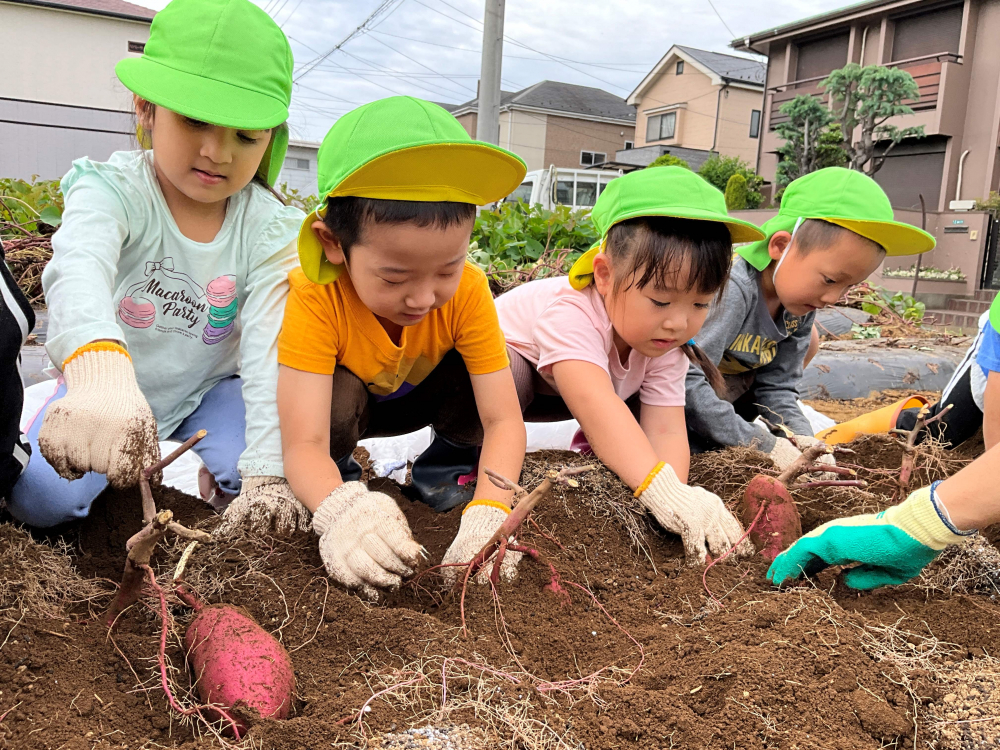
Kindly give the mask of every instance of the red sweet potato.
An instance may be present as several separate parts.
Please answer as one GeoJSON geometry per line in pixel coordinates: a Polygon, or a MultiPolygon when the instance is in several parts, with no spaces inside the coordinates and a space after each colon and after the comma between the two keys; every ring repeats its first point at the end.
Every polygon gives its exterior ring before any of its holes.
{"type": "Polygon", "coordinates": [[[762,556],[771,561],[782,551],[788,547],[802,535],[801,520],[796,506],[784,484],[776,478],[759,475],[752,479],[745,490],[741,505],[741,520],[745,527],[753,524],[750,534],[750,538],[762,556]],[[757,516],[763,506],[763,513],[757,516]]]}
{"type": "MultiPolygon", "coordinates": [[[[228,708],[247,708],[255,710],[263,718],[287,719],[291,709],[295,685],[294,671],[288,653],[278,641],[260,627],[248,614],[231,605],[213,605],[201,608],[187,629],[185,639],[188,661],[193,671],[199,696],[206,703],[220,704],[228,708]]],[[[237,717],[239,735],[243,736],[249,727],[242,718],[237,717]]]]}

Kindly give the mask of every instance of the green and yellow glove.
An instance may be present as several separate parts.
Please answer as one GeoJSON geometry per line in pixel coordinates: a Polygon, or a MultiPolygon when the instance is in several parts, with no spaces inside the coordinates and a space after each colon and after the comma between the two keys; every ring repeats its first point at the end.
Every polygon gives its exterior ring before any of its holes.
{"type": "Polygon", "coordinates": [[[935,493],[938,482],[914,492],[902,503],[877,514],[867,514],[835,520],[822,525],[803,537],[775,559],[767,573],[769,581],[779,586],[788,580],[817,573],[828,566],[861,563],[844,573],[844,582],[851,588],[866,590],[886,585],[902,584],[913,578],[948,545],[964,543],[976,530],[960,531],[953,526],[944,508],[939,505],[935,493]]]}

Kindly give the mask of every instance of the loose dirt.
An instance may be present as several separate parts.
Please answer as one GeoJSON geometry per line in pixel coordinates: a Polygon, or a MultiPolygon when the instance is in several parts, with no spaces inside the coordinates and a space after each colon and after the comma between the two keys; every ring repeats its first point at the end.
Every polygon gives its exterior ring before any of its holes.
{"type": "MultiPolygon", "coordinates": [[[[314,534],[283,539],[246,537],[197,547],[185,577],[206,601],[241,605],[286,645],[297,673],[297,703],[291,720],[255,722],[245,747],[282,750],[329,747],[552,748],[858,748],[979,747],[994,743],[998,667],[990,656],[1000,648],[1000,610],[990,554],[951,555],[911,584],[864,595],[841,587],[834,569],[803,585],[779,592],[768,585],[764,561],[724,562],[708,570],[686,567],[679,538],[657,529],[618,480],[604,469],[582,477],[579,490],[556,489],[540,506],[522,541],[541,552],[543,563],[522,560],[516,583],[499,586],[495,600],[488,587],[470,585],[465,604],[468,635],[462,635],[458,599],[442,593],[436,572],[425,573],[374,606],[335,586],[323,571],[314,534]],[[549,562],[558,570],[570,601],[549,593],[549,562]]],[[[37,540],[9,524],[0,524],[0,749],[218,748],[224,743],[203,723],[181,721],[167,708],[156,662],[161,626],[152,597],[124,612],[112,637],[94,616],[108,605],[124,561],[124,542],[140,525],[138,493],[107,493],[84,523],[37,540]]],[[[846,458],[870,484],[868,491],[821,488],[795,493],[806,531],[842,514],[887,508],[901,451],[891,439],[872,436],[854,444],[855,456],[846,458]]],[[[755,472],[775,473],[765,456],[746,449],[694,456],[691,477],[734,505],[755,472]]],[[[407,499],[390,480],[372,479],[369,486],[395,497],[433,563],[441,560],[461,521],[458,511],[441,515],[407,499]]],[[[170,679],[181,703],[193,705],[180,642],[190,612],[171,596],[170,679]]],[[[210,531],[219,521],[199,500],[160,490],[156,504],[172,509],[180,522],[210,531]]],[[[529,455],[521,483],[533,487],[547,468],[586,462],[574,453],[529,455]]],[[[913,485],[954,472],[966,459],[937,452],[919,462],[913,485]]],[[[176,541],[153,558],[165,587],[184,546],[176,541]]]]}

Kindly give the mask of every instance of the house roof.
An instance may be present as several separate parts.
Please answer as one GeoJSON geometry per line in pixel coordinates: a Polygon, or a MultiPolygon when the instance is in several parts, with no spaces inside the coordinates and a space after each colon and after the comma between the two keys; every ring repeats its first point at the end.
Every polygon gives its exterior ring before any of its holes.
{"type": "MultiPolygon", "coordinates": [[[[548,110],[557,113],[561,112],[585,118],[606,119],[635,123],[635,109],[618,96],[602,89],[554,81],[545,80],[517,92],[501,91],[501,108],[524,108],[548,110]]],[[[455,107],[452,112],[457,115],[476,110],[478,106],[478,97],[455,107]]]]}
{"type": "Polygon", "coordinates": [[[765,84],[766,66],[764,62],[734,55],[719,53],[673,44],[625,101],[633,106],[660,77],[667,66],[674,60],[684,60],[709,77],[714,85],[734,85],[763,90],[765,84]]]}
{"type": "Polygon", "coordinates": [[[151,9],[121,0],[2,0],[6,2],[64,10],[70,10],[84,13],[150,22],[157,13],[151,9]]]}
{"type": "Polygon", "coordinates": [[[818,25],[826,25],[830,23],[852,15],[890,5],[897,6],[905,4],[895,0],[862,0],[862,2],[850,4],[837,9],[814,15],[786,24],[761,31],[733,40],[730,45],[735,49],[745,50],[752,49],[753,44],[767,41],[771,38],[779,36],[818,25]]]}

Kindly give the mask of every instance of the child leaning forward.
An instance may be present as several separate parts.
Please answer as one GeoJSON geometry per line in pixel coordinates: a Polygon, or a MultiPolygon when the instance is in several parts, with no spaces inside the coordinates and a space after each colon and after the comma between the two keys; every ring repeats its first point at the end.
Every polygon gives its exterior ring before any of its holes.
{"type": "MultiPolygon", "coordinates": [[[[518,185],[526,172],[523,161],[501,148],[473,141],[450,113],[431,103],[402,96],[370,103],[338,119],[319,150],[319,182],[325,205],[304,221],[299,240],[300,269],[290,275],[291,290],[279,343],[278,401],[286,473],[297,498],[313,512],[321,556],[331,577],[374,598],[378,587],[393,587],[412,571],[421,551],[400,509],[388,495],[367,490],[352,454],[360,437],[400,435],[431,424],[434,442],[412,463],[412,485],[419,499],[441,512],[466,502],[459,531],[445,558],[446,563],[469,562],[510,513],[511,493],[496,488],[481,472],[485,466],[512,478],[519,475],[527,442],[503,340],[485,274],[465,260],[477,206],[501,199],[518,185]],[[479,457],[480,474],[474,495],[458,479],[474,472],[479,457]]],[[[512,578],[519,555],[505,558],[503,576],[512,578]]],[[[453,579],[457,568],[444,568],[453,579]]]]}
{"type": "MultiPolygon", "coordinates": [[[[681,535],[689,564],[704,562],[707,551],[720,556],[740,539],[743,529],[717,496],[701,488],[686,486],[690,457],[684,413],[684,380],[689,360],[702,361],[690,340],[704,322],[711,302],[725,282],[732,257],[732,244],[762,237],[756,226],[727,216],[723,194],[688,170],[676,167],[656,167],[635,172],[612,181],[599,197],[591,215],[602,236],[601,245],[580,257],[568,276],[529,282],[501,296],[496,302],[522,409],[528,421],[575,417],[596,455],[629,486],[662,526],[681,535]]],[[[738,550],[741,555],[753,550],[745,541],[738,550]]],[[[707,373],[715,368],[704,362],[707,373]]]]}

